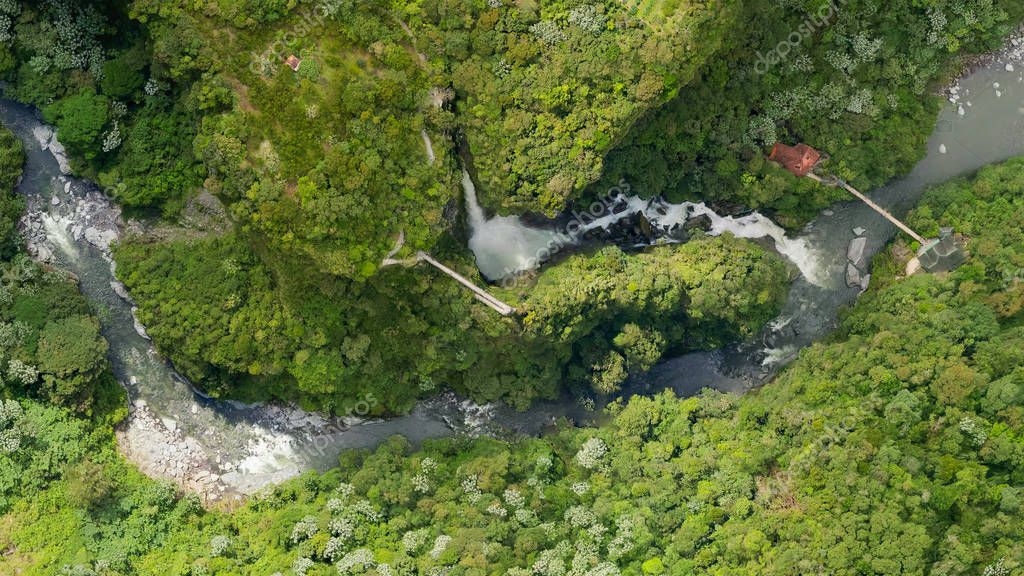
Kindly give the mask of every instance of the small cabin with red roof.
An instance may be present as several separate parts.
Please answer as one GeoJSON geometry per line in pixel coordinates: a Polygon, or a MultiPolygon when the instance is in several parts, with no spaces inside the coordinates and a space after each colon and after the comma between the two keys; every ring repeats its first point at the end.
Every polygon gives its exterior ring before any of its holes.
{"type": "Polygon", "coordinates": [[[769,155],[768,159],[777,163],[790,172],[799,177],[805,176],[817,163],[821,157],[821,153],[804,143],[800,143],[795,146],[790,146],[780,143],[775,143],[769,155]]]}
{"type": "Polygon", "coordinates": [[[301,63],[301,59],[294,55],[289,55],[286,60],[286,64],[294,71],[298,71],[299,67],[301,63]]]}

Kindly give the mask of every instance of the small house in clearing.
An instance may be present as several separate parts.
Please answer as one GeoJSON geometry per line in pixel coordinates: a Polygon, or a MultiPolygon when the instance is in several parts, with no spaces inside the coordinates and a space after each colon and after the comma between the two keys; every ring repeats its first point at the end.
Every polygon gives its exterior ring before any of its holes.
{"type": "Polygon", "coordinates": [[[819,152],[806,144],[800,143],[795,146],[790,146],[780,143],[775,143],[769,155],[768,159],[777,163],[790,172],[799,177],[805,176],[817,163],[822,156],[819,152]]]}
{"type": "Polygon", "coordinates": [[[286,64],[294,71],[298,71],[299,67],[301,63],[301,59],[293,54],[288,56],[286,60],[286,64]]]}

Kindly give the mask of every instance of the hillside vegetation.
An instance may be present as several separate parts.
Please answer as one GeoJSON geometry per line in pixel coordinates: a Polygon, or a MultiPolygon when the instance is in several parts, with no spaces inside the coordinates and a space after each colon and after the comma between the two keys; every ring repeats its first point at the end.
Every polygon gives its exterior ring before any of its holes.
{"type": "Polygon", "coordinates": [[[914,1],[848,0],[843,2],[746,0],[737,27],[744,32],[733,35],[702,69],[700,80],[686,84],[671,102],[646,115],[605,159],[603,179],[589,190],[587,196],[599,196],[624,177],[643,196],[665,195],[671,198],[721,199],[770,210],[783,225],[797,226],[837,199],[835,191],[792,176],[765,160],[764,151],[776,141],[807,143],[832,156],[825,168],[866,191],[910,170],[923,155],[943,99],[936,94],[938,85],[958,71],[964,55],[994,50],[1024,16],[1024,3],[999,0],[940,0],[923,3],[914,1]]]}
{"type": "Polygon", "coordinates": [[[709,238],[629,256],[612,247],[593,255],[577,255],[549,270],[536,285],[505,291],[501,297],[517,306],[523,319],[503,318],[473,299],[464,288],[429,267],[390,268],[361,283],[296,268],[276,276],[233,237],[170,243],[126,243],[117,250],[120,275],[139,303],[148,332],[167,349],[179,370],[216,394],[253,394],[302,399],[307,405],[342,413],[369,394],[381,401],[381,411],[406,411],[416,398],[445,385],[481,401],[503,400],[522,408],[538,397],[552,398],[567,385],[583,394],[615,392],[628,374],[646,370],[666,352],[711,347],[733,339],[749,337],[776,313],[786,289],[787,273],[779,258],[748,242],[731,238],[709,238]]]}
{"type": "Polygon", "coordinates": [[[626,133],[634,120],[686,84],[717,47],[734,16],[731,3],[665,5],[659,16],[636,17],[618,2],[572,3],[425,1],[392,3],[369,1],[285,2],[266,12],[229,8],[227,4],[196,9],[187,2],[132,3],[130,16],[144,22],[155,46],[154,63],[170,68],[173,80],[195,79],[189,96],[197,99],[202,118],[193,149],[209,171],[206,184],[231,202],[245,229],[257,231],[278,251],[300,251],[324,271],[351,277],[371,275],[401,230],[410,248],[429,248],[444,229],[443,208],[453,195],[451,136],[463,132],[480,176],[483,202],[496,209],[558,212],[581,188],[599,178],[603,154],[626,133]],[[440,163],[429,165],[420,130],[432,136],[440,163]],[[284,64],[289,55],[302,59],[295,73],[284,64]],[[192,45],[181,46],[181,29],[193,32],[192,45]],[[650,22],[672,22],[671,26],[653,26],[650,22]]]}
{"type": "MultiPolygon", "coordinates": [[[[76,171],[97,181],[134,215],[175,218],[202,188],[223,201],[231,220],[218,236],[160,243],[134,238],[118,249],[119,270],[136,295],[159,348],[203,388],[216,395],[301,400],[307,406],[339,411],[371,390],[391,412],[408,408],[415,397],[448,386],[485,401],[504,397],[520,407],[569,383],[606,391],[668,350],[704,347],[756,331],[752,322],[703,318],[702,301],[680,296],[665,317],[686,317],[685,335],[649,317],[658,304],[629,299],[630,316],[589,311],[579,330],[555,310],[534,315],[538,326],[520,326],[489,316],[455,286],[429,272],[380,269],[381,260],[404,232],[402,257],[422,248],[479,281],[466,248],[457,199],[458,163],[473,164],[484,205],[507,212],[556,212],[570,203],[599,195],[623,177],[641,194],[728,200],[773,209],[778,220],[797,225],[835,193],[797,180],[762,161],[762,147],[777,139],[807,141],[832,153],[831,169],[866,188],[908,169],[920,153],[940,101],[928,95],[965,53],[989,48],[1021,19],[1022,5],[1007,0],[919,3],[852,0],[836,7],[821,1],[612,2],[300,0],[184,1],[49,0],[0,4],[0,71],[10,82],[6,94],[40,107],[71,153],[76,171]]],[[[711,292],[734,291],[740,313],[758,321],[768,318],[784,279],[750,249],[724,240],[700,245],[721,270],[754,269],[749,280],[713,280],[711,292]]],[[[557,267],[542,272],[537,295],[522,291],[502,296],[521,303],[570,302],[575,284],[557,267]]],[[[662,274],[651,260],[616,263],[599,274],[609,286],[630,286],[662,274]]],[[[579,271],[579,258],[561,270],[579,271]]]]}
{"type": "Polygon", "coordinates": [[[556,435],[509,444],[490,440],[444,440],[412,453],[399,438],[371,454],[345,455],[340,470],[299,480],[231,516],[219,517],[201,537],[183,533],[149,558],[153,566],[206,566],[213,572],[243,569],[260,572],[308,566],[306,573],[424,574],[445,567],[455,574],[893,574],[1012,574],[1024,567],[1024,523],[1020,512],[1024,477],[1024,341],[1022,326],[1024,236],[1018,223],[1023,214],[1024,159],[1017,159],[928,192],[914,219],[955,226],[968,236],[969,264],[949,275],[920,275],[873,290],[852,308],[832,342],[812,345],[778,379],[757,392],[740,397],[711,393],[680,400],[667,393],[612,408],[613,422],[600,429],[566,429],[556,435]],[[203,542],[220,536],[229,542],[221,554],[195,554],[203,542]]]}
{"type": "MultiPolygon", "coordinates": [[[[551,214],[625,179],[641,194],[725,200],[766,208],[786,224],[797,225],[830,199],[828,189],[801,183],[763,161],[763,147],[777,139],[806,141],[831,153],[829,168],[865,190],[909,169],[922,150],[940,104],[935,88],[972,53],[992,48],[1024,15],[1019,0],[707,0],[401,0],[40,0],[0,0],[0,68],[7,96],[35,105],[57,129],[78,174],[97,180],[133,216],[174,220],[203,188],[224,203],[231,222],[208,233],[127,237],[115,250],[118,267],[156,344],[186,375],[215,396],[285,399],[340,414],[372,393],[379,413],[407,411],[417,399],[446,386],[480,401],[504,400],[519,408],[569,387],[579,397],[612,393],[666,355],[749,337],[776,314],[789,277],[778,256],[730,235],[629,252],[611,247],[568,255],[522,286],[490,289],[519,309],[516,318],[500,318],[432,268],[379,267],[400,233],[407,239],[399,258],[423,248],[478,282],[458,212],[457,176],[463,163],[479,174],[481,200],[492,210],[551,214]]],[[[118,455],[113,429],[126,415],[124,392],[112,377],[98,318],[67,274],[33,263],[21,250],[15,222],[24,205],[13,193],[24,154],[14,135],[0,129],[0,574],[87,576],[367,575],[371,576],[952,575],[1010,576],[1024,570],[1024,158],[929,190],[908,221],[924,233],[954,225],[971,256],[955,273],[898,278],[897,249],[828,341],[814,344],[767,386],[744,396],[706,392],[684,400],[667,393],[615,402],[599,427],[577,428],[564,421],[542,438],[449,438],[414,447],[396,436],[373,451],[345,452],[334,470],[308,473],[230,510],[203,510],[197,498],[145,477],[118,455]]]]}
{"type": "Polygon", "coordinates": [[[699,70],[735,32],[733,28],[741,3],[735,0],[661,2],[651,9],[638,10],[616,0],[587,3],[561,0],[541,2],[492,0],[485,4],[473,2],[429,2],[401,8],[411,20],[418,46],[437,58],[454,91],[455,122],[463,130],[478,174],[481,202],[489,208],[506,212],[536,211],[555,216],[584,187],[600,177],[605,154],[621,140],[637,117],[665,102],[693,80],[699,70]]]}
{"type": "Polygon", "coordinates": [[[1024,159],[1017,159],[929,191],[911,219],[921,225],[955,225],[966,234],[969,262],[953,274],[916,276],[872,289],[850,310],[832,341],[811,346],[775,382],[741,397],[708,392],[694,398],[638,397],[609,409],[614,420],[599,428],[566,428],[545,437],[515,441],[456,439],[430,442],[416,452],[398,437],[374,451],[344,453],[337,469],[296,479],[232,512],[210,512],[131,471],[111,455],[109,423],[83,418],[6,387],[0,431],[4,440],[0,476],[19,490],[1,505],[0,569],[28,574],[369,574],[549,575],[772,574],[1014,574],[1024,566],[1024,417],[1024,333],[1022,327],[1024,236],[1018,223],[1024,215],[1024,159]],[[48,475],[21,474],[49,464],[48,475]]]}

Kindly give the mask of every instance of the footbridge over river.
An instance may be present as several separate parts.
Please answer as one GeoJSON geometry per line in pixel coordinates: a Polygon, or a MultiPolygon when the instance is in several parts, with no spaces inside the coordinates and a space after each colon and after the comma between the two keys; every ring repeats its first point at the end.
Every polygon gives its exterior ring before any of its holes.
{"type": "Polygon", "coordinates": [[[494,310],[503,316],[508,316],[515,312],[514,308],[505,303],[462,275],[440,262],[424,251],[417,251],[414,258],[397,259],[393,257],[400,251],[404,244],[404,231],[399,233],[395,246],[387,255],[382,262],[382,266],[398,265],[409,266],[415,265],[421,262],[426,262],[455,280],[471,292],[476,299],[494,310]]]}
{"type": "Polygon", "coordinates": [[[767,158],[798,177],[806,177],[827,186],[841,187],[867,205],[917,242],[919,247],[916,257],[909,262],[907,268],[908,275],[922,268],[930,272],[952,271],[966,259],[953,237],[952,230],[944,230],[940,237],[935,239],[926,239],[896,217],[845,181],[834,175],[819,175],[815,171],[828,156],[803,143],[791,147],[781,143],[776,143],[767,158]]]}

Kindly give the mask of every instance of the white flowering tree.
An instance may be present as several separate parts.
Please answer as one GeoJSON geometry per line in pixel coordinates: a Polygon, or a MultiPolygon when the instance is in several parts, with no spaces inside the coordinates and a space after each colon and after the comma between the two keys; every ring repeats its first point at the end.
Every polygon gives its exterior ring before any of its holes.
{"type": "Polygon", "coordinates": [[[606,444],[602,439],[595,437],[591,437],[583,443],[575,458],[577,463],[582,467],[588,470],[594,470],[602,466],[608,453],[608,448],[606,444]]]}
{"type": "Polygon", "coordinates": [[[21,405],[17,402],[13,400],[0,400],[0,455],[7,455],[12,454],[18,450],[21,446],[24,433],[21,428],[22,421],[24,414],[21,405]]]}
{"type": "MultiPolygon", "coordinates": [[[[108,24],[105,17],[92,4],[70,0],[47,0],[38,6],[45,21],[44,25],[34,29],[34,33],[18,38],[35,56],[34,68],[53,68],[64,71],[77,69],[87,71],[97,80],[103,77],[104,54],[99,38],[102,34],[106,33],[108,24]]],[[[0,12],[9,9],[12,3],[8,0],[5,7],[0,7],[0,12]]]]}
{"type": "Polygon", "coordinates": [[[14,20],[21,11],[20,3],[16,0],[0,0],[0,44],[9,44],[13,38],[12,29],[14,20]]]}
{"type": "Polygon", "coordinates": [[[228,553],[232,545],[232,541],[230,537],[226,535],[216,535],[210,539],[210,557],[218,557],[223,556],[228,553]]]}

